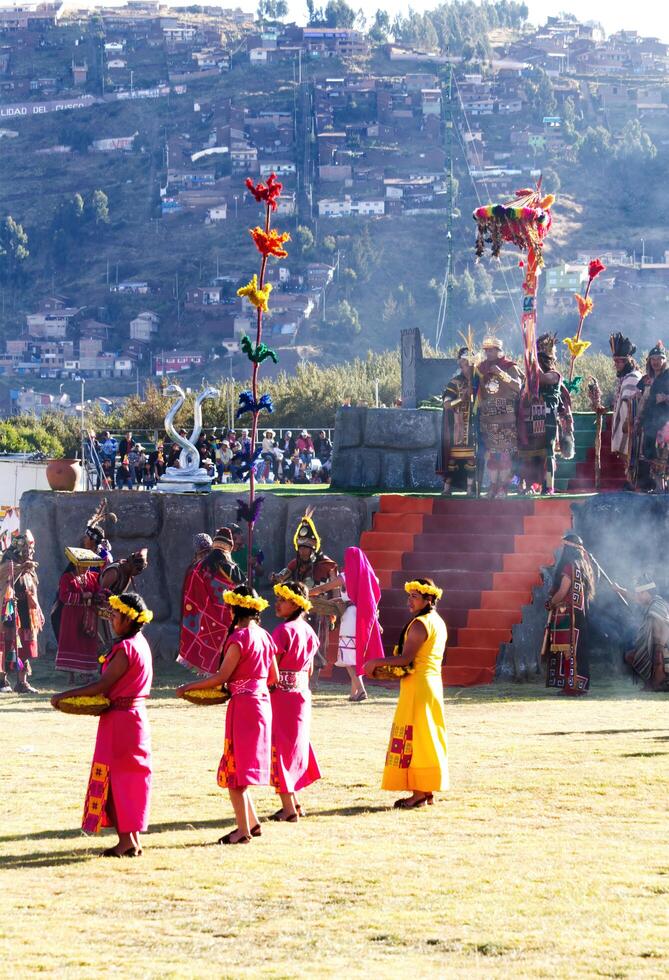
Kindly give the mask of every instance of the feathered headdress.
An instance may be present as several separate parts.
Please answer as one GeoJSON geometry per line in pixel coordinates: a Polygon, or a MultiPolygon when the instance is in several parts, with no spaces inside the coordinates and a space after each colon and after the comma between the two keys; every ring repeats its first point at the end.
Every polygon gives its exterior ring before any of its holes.
{"type": "Polygon", "coordinates": [[[636,351],[636,347],[629,338],[625,337],[620,331],[610,335],[609,341],[611,352],[613,357],[631,357],[636,351]]]}
{"type": "Polygon", "coordinates": [[[109,501],[104,497],[89,520],[86,527],[86,534],[99,545],[108,535],[107,525],[114,525],[117,521],[117,516],[109,508],[109,501]]]}
{"type": "Polygon", "coordinates": [[[468,325],[466,334],[461,331],[458,332],[459,336],[463,342],[463,346],[459,348],[457,356],[459,358],[468,356],[473,358],[475,355],[475,337],[471,325],[468,325]]]}
{"type": "Polygon", "coordinates": [[[312,518],[312,515],[314,511],[312,507],[308,507],[296,530],[293,541],[296,550],[301,546],[311,547],[317,554],[321,548],[321,541],[312,518]]]}

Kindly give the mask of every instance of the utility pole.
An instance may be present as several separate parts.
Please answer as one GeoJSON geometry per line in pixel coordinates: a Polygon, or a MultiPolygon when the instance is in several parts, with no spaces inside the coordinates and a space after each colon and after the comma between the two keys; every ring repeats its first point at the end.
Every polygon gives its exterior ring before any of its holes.
{"type": "Polygon", "coordinates": [[[452,66],[449,62],[447,78],[442,85],[442,118],[444,130],[445,171],[447,180],[446,207],[447,211],[446,232],[446,255],[445,272],[437,319],[435,339],[435,346],[438,351],[443,338],[445,347],[449,347],[452,341],[449,319],[450,315],[450,292],[452,288],[453,256],[453,156],[452,71],[452,66]]]}

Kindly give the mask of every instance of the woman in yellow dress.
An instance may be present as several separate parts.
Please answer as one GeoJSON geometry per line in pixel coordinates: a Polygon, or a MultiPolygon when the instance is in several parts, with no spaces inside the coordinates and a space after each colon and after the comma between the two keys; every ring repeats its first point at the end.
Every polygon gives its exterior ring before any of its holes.
{"type": "Polygon", "coordinates": [[[383,664],[386,671],[389,665],[412,669],[400,680],[400,694],[393,722],[381,788],[389,790],[411,790],[413,795],[396,800],[394,807],[400,809],[410,809],[433,804],[433,792],[448,790],[447,738],[443,703],[442,662],[447,640],[446,624],[434,607],[443,594],[431,579],[423,578],[405,584],[411,618],[401,633],[396,656],[382,660],[370,660],[365,665],[366,673],[372,678],[376,668],[383,664]]]}

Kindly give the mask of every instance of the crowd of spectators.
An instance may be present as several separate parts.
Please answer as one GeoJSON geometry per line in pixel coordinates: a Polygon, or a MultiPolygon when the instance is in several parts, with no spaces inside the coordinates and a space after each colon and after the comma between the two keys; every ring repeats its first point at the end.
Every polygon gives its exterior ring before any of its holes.
{"type": "MultiPolygon", "coordinates": [[[[145,447],[127,431],[119,440],[106,431],[90,436],[91,455],[97,474],[96,488],[137,489],[153,489],[168,467],[179,467],[182,447],[166,438],[157,441],[152,448],[145,447]]],[[[260,455],[254,465],[256,478],[260,483],[328,483],[330,479],[332,444],[326,430],[321,430],[313,437],[305,428],[295,437],[291,430],[285,430],[278,436],[271,428],[260,434],[256,448],[260,448],[260,455]]],[[[208,470],[214,481],[219,483],[243,481],[247,460],[251,458],[251,437],[248,429],[237,430],[225,428],[208,433],[202,432],[196,443],[200,456],[200,465],[208,470]]],[[[185,430],[180,430],[180,435],[187,437],[185,430]]]]}

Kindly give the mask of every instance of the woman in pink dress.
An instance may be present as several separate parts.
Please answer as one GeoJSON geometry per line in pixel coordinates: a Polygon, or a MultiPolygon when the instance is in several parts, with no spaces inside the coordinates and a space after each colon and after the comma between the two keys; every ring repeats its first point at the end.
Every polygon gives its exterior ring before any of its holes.
{"type": "Polygon", "coordinates": [[[177,688],[178,697],[189,691],[212,689],[226,683],[231,695],[226,714],[224,752],[218,768],[217,781],[220,786],[228,789],[238,826],[218,840],[218,844],[241,844],[250,842],[252,836],[260,836],[262,832],[255,808],[247,787],[253,785],[269,785],[271,754],[271,707],[268,684],[274,684],[278,678],[275,656],[276,649],[272,637],[258,624],[260,614],[269,604],[248,586],[240,586],[224,593],[224,600],[233,610],[233,620],[223,650],[223,662],[218,672],[207,678],[177,688]]]}
{"type": "Polygon", "coordinates": [[[295,793],[321,778],[320,770],[310,742],[311,702],[309,680],[313,667],[313,659],[319,647],[318,637],[305,618],[311,607],[308,597],[308,588],[302,583],[290,581],[274,586],[276,598],[275,614],[284,621],[271,634],[275,644],[279,678],[271,693],[272,715],[272,783],[281,797],[282,808],[273,815],[272,820],[294,822],[304,815],[295,793]]]}
{"type": "Polygon", "coordinates": [[[100,716],[97,736],[81,828],[88,833],[97,833],[101,827],[114,826],[118,834],[118,844],[102,852],[104,857],[138,857],[142,852],[139,833],[147,830],[152,773],[150,735],[145,703],[150,694],[153,672],[151,651],[142,631],[144,624],[151,621],[152,614],[139,594],[128,592],[118,596],[110,596],[109,603],[113,611],[111,623],[118,639],[107,656],[102,658],[102,673],[100,679],[85,686],[54,695],[50,702],[55,708],[64,697],[105,695],[111,702],[110,708],[100,716]]]}

